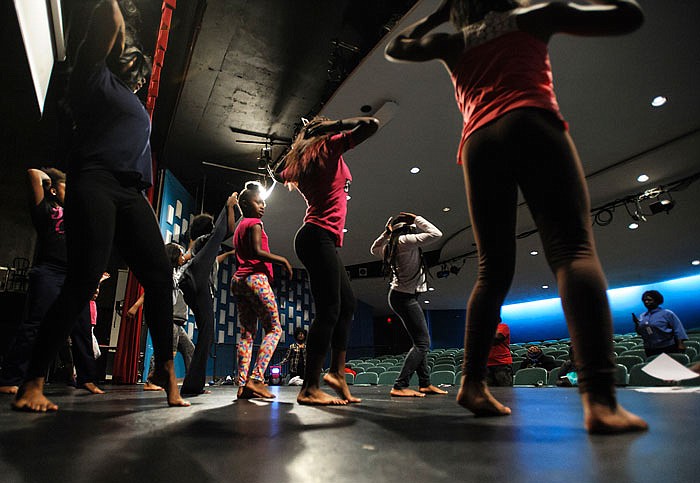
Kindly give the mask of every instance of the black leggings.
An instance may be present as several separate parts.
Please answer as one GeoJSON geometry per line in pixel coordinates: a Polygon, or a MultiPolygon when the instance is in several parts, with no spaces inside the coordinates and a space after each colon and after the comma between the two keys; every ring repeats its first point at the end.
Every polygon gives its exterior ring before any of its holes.
{"type": "MultiPolygon", "coordinates": [[[[190,365],[182,385],[181,394],[202,394],[206,380],[206,369],[212,344],[214,340],[214,297],[210,287],[209,280],[220,246],[227,234],[228,224],[227,206],[225,206],[217,217],[213,231],[202,248],[195,255],[183,268],[183,273],[179,283],[179,288],[183,291],[184,300],[193,312],[198,332],[197,341],[190,365]]],[[[172,312],[172,301],[170,307],[172,312]]]]}
{"type": "Polygon", "coordinates": [[[306,366],[304,380],[312,383],[318,380],[329,346],[336,353],[346,350],[350,327],[355,307],[355,298],[350,285],[350,281],[336,248],[335,237],[332,233],[316,225],[307,223],[300,228],[295,237],[295,252],[304,265],[308,273],[316,312],[314,320],[309,329],[306,366]]]}
{"type": "Polygon", "coordinates": [[[65,208],[65,219],[68,266],[66,280],[60,294],[42,321],[25,381],[45,376],[50,363],[54,360],[60,347],[71,332],[80,312],[84,309],[96,291],[100,278],[107,266],[113,244],[117,247],[120,253],[145,290],[145,314],[151,331],[156,361],[161,363],[172,359],[172,273],[153,209],[137,187],[107,171],[96,170],[68,175],[65,208]]]}
{"type": "Polygon", "coordinates": [[[430,376],[427,359],[430,343],[430,339],[426,319],[418,301],[418,293],[409,294],[391,289],[388,296],[388,301],[391,308],[399,317],[407,331],[413,345],[405,358],[402,369],[394,384],[394,389],[406,389],[410,384],[410,379],[415,371],[419,377],[419,387],[430,387],[430,376]]]}
{"type": "Polygon", "coordinates": [[[614,385],[614,365],[612,341],[612,322],[606,291],[606,281],[595,249],[591,227],[589,198],[580,161],[571,138],[555,115],[545,110],[528,108],[514,110],[475,132],[465,142],[462,162],[473,231],[479,254],[478,277],[468,302],[464,369],[470,380],[483,380],[486,375],[486,363],[499,320],[500,309],[509,289],[514,274],[516,243],[515,236],[518,186],[522,191],[539,232],[547,261],[555,276],[577,359],[580,391],[613,397],[614,385]]]}

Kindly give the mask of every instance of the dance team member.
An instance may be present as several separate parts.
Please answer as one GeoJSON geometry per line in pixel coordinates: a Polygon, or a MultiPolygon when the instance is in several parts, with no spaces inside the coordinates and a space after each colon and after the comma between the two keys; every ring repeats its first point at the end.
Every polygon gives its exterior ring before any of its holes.
{"type": "Polygon", "coordinates": [[[291,189],[297,188],[308,204],[304,223],[295,236],[295,252],[308,271],[316,313],[309,330],[305,376],[297,400],[300,404],[319,405],[342,405],[361,400],[352,396],[345,380],[344,371],[348,336],[355,305],[355,300],[346,271],[336,248],[342,246],[349,188],[352,178],[348,167],[341,157],[343,153],[366,140],[378,130],[378,121],[368,116],[335,121],[319,118],[313,120],[301,129],[284,161],[284,169],[277,177],[291,189]],[[338,393],[339,398],[332,397],[320,389],[320,374],[330,344],[331,351],[330,369],[323,380],[338,393]]]}
{"type": "MultiPolygon", "coordinates": [[[[29,273],[29,282],[27,298],[27,316],[18,327],[11,345],[0,369],[0,393],[15,395],[27,372],[33,348],[41,322],[52,304],[56,300],[65,281],[67,265],[64,219],[64,206],[66,187],[66,174],[56,168],[43,168],[27,170],[30,192],[30,212],[33,225],[37,233],[37,245],[34,265],[29,273]]],[[[94,360],[81,357],[77,352],[76,363],[77,380],[76,387],[85,389],[94,394],[104,393],[95,383],[96,375],[94,360]]],[[[71,333],[76,348],[92,351],[92,343],[89,306],[79,312],[74,328],[71,333]]]]}
{"type": "Polygon", "coordinates": [[[194,217],[189,227],[190,245],[186,262],[177,273],[175,282],[182,292],[186,303],[192,310],[198,331],[197,340],[189,369],[183,382],[181,393],[189,395],[197,395],[205,393],[206,371],[210,350],[214,340],[214,304],[219,262],[232,252],[227,252],[219,255],[220,246],[226,236],[235,231],[235,207],[238,202],[238,194],[234,193],[228,198],[214,224],[212,215],[201,214],[194,217]]]}
{"type": "Polygon", "coordinates": [[[292,267],[286,258],[270,252],[268,238],[261,220],[265,212],[266,204],[262,197],[260,183],[248,182],[239,196],[239,205],[243,218],[238,222],[233,238],[237,262],[237,269],[232,278],[231,289],[237,300],[238,318],[241,332],[241,336],[238,348],[239,398],[264,397],[276,397],[264,385],[264,375],[282,334],[277,303],[270,284],[273,278],[272,262],[283,266],[290,279],[292,275],[292,267]],[[255,365],[249,376],[253,347],[253,338],[257,332],[258,319],[262,325],[265,334],[259,349],[255,365]]]}
{"type": "Polygon", "coordinates": [[[579,366],[579,385],[584,411],[584,425],[588,431],[606,433],[647,429],[646,422],[622,408],[615,398],[611,316],[606,293],[606,282],[593,242],[589,211],[590,203],[579,157],[558,108],[554,92],[547,45],[553,34],[564,33],[589,36],[626,34],[639,28],[644,19],[640,7],[632,0],[590,1],[583,5],[554,2],[523,8],[516,0],[445,0],[434,13],[403,30],[385,49],[389,60],[408,61],[441,60],[450,74],[464,122],[458,157],[463,169],[471,220],[479,255],[479,273],[467,307],[464,372],[457,402],[477,415],[507,415],[512,411],[494,398],[485,383],[488,353],[498,324],[500,309],[511,283],[515,264],[515,233],[518,187],[523,193],[540,234],[549,266],[554,272],[579,366]],[[429,32],[450,19],[458,30],[455,34],[429,32]]]}
{"type": "Polygon", "coordinates": [[[442,238],[442,232],[423,217],[410,213],[401,212],[398,216],[389,219],[383,232],[374,242],[370,249],[371,253],[383,260],[384,273],[392,276],[388,298],[389,306],[401,320],[413,344],[404,361],[403,366],[390,392],[391,396],[406,397],[423,397],[427,394],[447,394],[447,392],[431,384],[427,357],[430,347],[430,339],[426,319],[418,301],[419,295],[427,291],[426,273],[428,272],[422,253],[422,247],[442,238]],[[409,389],[410,380],[415,371],[419,379],[419,391],[409,389]]]}
{"type": "Polygon", "coordinates": [[[153,183],[150,146],[150,120],[148,114],[134,93],[140,89],[149,73],[150,65],[127,28],[116,0],[105,0],[94,7],[85,38],[77,52],[70,78],[68,97],[76,127],[73,154],[69,166],[65,221],[68,266],[66,280],[59,296],[42,321],[29,369],[13,405],[16,410],[53,411],[59,407],[43,395],[44,376],[60,345],[70,333],[78,315],[88,304],[106,267],[114,243],[146,292],[145,309],[152,336],[156,360],[155,380],[166,389],[168,405],[189,406],[179,395],[173,367],[172,350],[171,272],[154,212],[142,192],[153,183]]]}

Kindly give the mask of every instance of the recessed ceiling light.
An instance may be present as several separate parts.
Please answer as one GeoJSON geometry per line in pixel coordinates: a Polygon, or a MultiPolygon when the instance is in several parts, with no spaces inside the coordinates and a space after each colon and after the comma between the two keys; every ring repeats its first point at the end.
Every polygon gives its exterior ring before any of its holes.
{"type": "Polygon", "coordinates": [[[445,207],[441,210],[444,212],[448,212],[452,209],[449,207],[445,207]]]}
{"type": "Polygon", "coordinates": [[[649,180],[649,176],[645,174],[641,174],[637,177],[637,181],[641,183],[647,182],[649,180]]]}
{"type": "Polygon", "coordinates": [[[346,200],[349,200],[347,201],[351,200],[352,197],[350,195],[346,195],[346,200]]]}
{"type": "MultiPolygon", "coordinates": [[[[430,287],[429,286],[428,291],[435,291],[435,288],[434,287],[430,287]]],[[[695,264],[694,261],[693,264],[695,264]]]]}
{"type": "Polygon", "coordinates": [[[416,174],[420,172],[420,168],[418,167],[414,167],[410,169],[410,171],[412,174],[416,174]]]}
{"type": "Polygon", "coordinates": [[[699,266],[700,264],[700,260],[696,260],[698,259],[691,261],[691,265],[695,266],[699,266]]]}
{"type": "Polygon", "coordinates": [[[536,250],[532,250],[531,252],[530,250],[530,255],[535,256],[539,254],[540,253],[536,250]]]}
{"type": "Polygon", "coordinates": [[[545,285],[547,284],[543,285],[542,284],[542,289],[548,289],[549,287],[549,285],[545,285]]]}
{"type": "Polygon", "coordinates": [[[424,302],[425,304],[429,304],[431,302],[429,300],[425,300],[424,302]]]}
{"type": "Polygon", "coordinates": [[[635,222],[633,222],[629,224],[628,227],[630,230],[636,230],[639,226],[639,224],[635,222]]]}
{"type": "Polygon", "coordinates": [[[654,107],[659,107],[663,105],[667,102],[667,98],[663,96],[657,96],[652,100],[651,105],[654,107]]]}
{"type": "Polygon", "coordinates": [[[347,228],[343,228],[343,233],[347,233],[348,231],[348,229],[347,228]]]}

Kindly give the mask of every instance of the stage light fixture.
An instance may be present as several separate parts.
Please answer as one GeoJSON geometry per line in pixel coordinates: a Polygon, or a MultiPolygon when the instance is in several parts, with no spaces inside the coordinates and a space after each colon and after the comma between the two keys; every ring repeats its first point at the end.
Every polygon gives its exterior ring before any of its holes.
{"type": "Polygon", "coordinates": [[[671,199],[661,199],[654,202],[649,205],[649,208],[652,214],[657,214],[663,212],[669,213],[670,210],[675,206],[675,202],[671,199]]]}
{"type": "Polygon", "coordinates": [[[276,365],[274,366],[269,366],[270,371],[269,382],[270,385],[280,385],[282,380],[282,373],[281,366],[276,365]]]}
{"type": "Polygon", "coordinates": [[[436,275],[437,278],[446,278],[450,275],[450,271],[447,269],[447,265],[445,264],[443,264],[440,271],[437,272],[436,275]]]}

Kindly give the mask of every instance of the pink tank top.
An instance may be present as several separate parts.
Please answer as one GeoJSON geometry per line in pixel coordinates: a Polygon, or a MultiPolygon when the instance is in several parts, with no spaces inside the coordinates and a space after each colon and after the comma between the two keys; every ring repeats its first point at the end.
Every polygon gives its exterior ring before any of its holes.
{"type": "MultiPolygon", "coordinates": [[[[455,90],[456,99],[464,121],[457,161],[461,164],[463,147],[467,138],[475,131],[512,110],[525,107],[535,107],[553,111],[568,130],[566,123],[561,115],[554,91],[551,68],[547,48],[547,44],[526,32],[515,30],[506,33],[466,49],[451,75],[455,90]]],[[[489,21],[490,16],[501,16],[505,14],[488,14],[485,23],[489,21]]]]}

